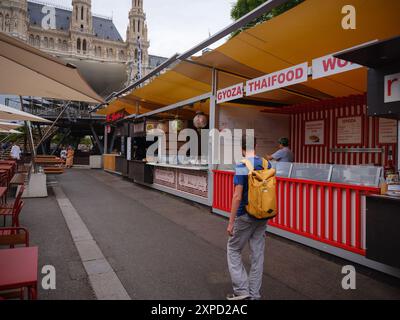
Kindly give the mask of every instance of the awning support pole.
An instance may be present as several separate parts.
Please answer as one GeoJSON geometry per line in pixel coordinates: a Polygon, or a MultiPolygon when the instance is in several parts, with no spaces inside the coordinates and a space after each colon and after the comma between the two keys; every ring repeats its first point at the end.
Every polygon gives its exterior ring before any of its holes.
{"type": "MultiPolygon", "coordinates": [[[[44,138],[43,137],[43,136],[40,124],[37,124],[37,127],[40,139],[44,138]]],[[[45,147],[44,144],[41,145],[42,153],[45,154],[47,153],[47,151],[45,147]]]]}
{"type": "Polygon", "coordinates": [[[398,120],[398,145],[397,149],[398,153],[397,160],[397,169],[399,173],[400,171],[400,120],[398,120]]]}
{"type": "MultiPolygon", "coordinates": [[[[217,119],[218,115],[217,108],[216,99],[218,87],[218,71],[213,67],[212,74],[212,83],[211,81],[212,88],[209,106],[210,110],[209,111],[209,130],[213,130],[217,128],[217,119]]],[[[208,197],[209,203],[211,206],[213,202],[214,186],[213,172],[216,168],[213,162],[213,157],[215,145],[214,142],[213,135],[209,135],[208,154],[209,165],[208,184],[208,197]]]]}
{"type": "Polygon", "coordinates": [[[56,148],[52,151],[51,155],[54,155],[55,153],[64,142],[67,137],[71,134],[71,129],[69,128],[68,130],[63,136],[56,148]]]}
{"type": "MultiPolygon", "coordinates": [[[[33,135],[32,131],[31,122],[29,121],[25,121],[25,125],[28,131],[30,143],[31,145],[32,155],[31,153],[32,159],[31,161],[34,168],[36,174],[35,161],[36,155],[36,151],[34,143],[33,135]]],[[[24,109],[23,99],[22,96],[19,96],[20,100],[21,108],[22,112],[24,109]]]]}
{"type": "Polygon", "coordinates": [[[107,128],[108,130],[108,125],[105,125],[104,130],[104,141],[103,154],[107,154],[108,152],[108,135],[107,128]]]}
{"type": "Polygon", "coordinates": [[[67,109],[69,106],[71,102],[69,102],[65,104],[64,107],[60,113],[57,117],[55,121],[54,121],[46,132],[43,137],[39,142],[37,146],[37,148],[47,139],[49,134],[54,127],[55,125],[67,109]]]}
{"type": "Polygon", "coordinates": [[[104,152],[104,150],[99,138],[93,126],[93,124],[90,124],[90,128],[92,133],[92,137],[93,136],[95,140],[97,145],[98,145],[100,153],[103,154],[104,152]]]}

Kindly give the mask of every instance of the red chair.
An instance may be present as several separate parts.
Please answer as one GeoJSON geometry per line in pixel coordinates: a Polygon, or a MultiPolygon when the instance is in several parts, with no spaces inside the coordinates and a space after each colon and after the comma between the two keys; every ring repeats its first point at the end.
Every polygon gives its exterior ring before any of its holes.
{"type": "Polygon", "coordinates": [[[0,216],[3,216],[4,224],[6,227],[7,217],[11,217],[12,219],[12,226],[19,227],[19,215],[22,209],[23,205],[23,201],[21,200],[23,192],[24,192],[24,186],[19,186],[18,192],[14,202],[12,205],[1,205],[0,208],[0,216]]]}
{"type": "Polygon", "coordinates": [[[29,233],[27,229],[26,228],[18,227],[7,227],[3,228],[0,228],[0,246],[8,246],[9,248],[13,248],[18,245],[22,245],[26,247],[29,247],[29,233]]]}
{"type": "MultiPolygon", "coordinates": [[[[29,247],[29,233],[27,229],[18,227],[13,227],[9,228],[0,228],[0,247],[5,246],[11,249],[15,248],[15,246],[22,246],[29,247]]],[[[0,300],[14,299],[18,299],[23,300],[24,298],[24,289],[18,289],[16,290],[9,290],[0,292],[0,300]]]]}

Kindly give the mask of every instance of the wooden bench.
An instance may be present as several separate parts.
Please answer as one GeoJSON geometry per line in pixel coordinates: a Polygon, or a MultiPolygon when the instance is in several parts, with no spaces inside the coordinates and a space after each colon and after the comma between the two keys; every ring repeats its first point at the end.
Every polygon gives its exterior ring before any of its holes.
{"type": "Polygon", "coordinates": [[[64,168],[60,167],[43,167],[44,173],[47,174],[55,174],[53,175],[63,174],[64,172],[64,168]]]}
{"type": "Polygon", "coordinates": [[[27,174],[25,173],[18,173],[14,175],[10,182],[10,185],[15,186],[24,185],[27,177],[27,174]]]}

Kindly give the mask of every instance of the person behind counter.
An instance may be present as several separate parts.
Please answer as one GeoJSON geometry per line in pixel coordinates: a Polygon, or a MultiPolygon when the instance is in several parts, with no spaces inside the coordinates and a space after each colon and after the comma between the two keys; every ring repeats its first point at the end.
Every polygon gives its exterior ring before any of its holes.
{"type": "Polygon", "coordinates": [[[267,160],[272,161],[274,160],[280,162],[288,162],[290,163],[294,161],[294,155],[292,151],[290,150],[289,145],[289,139],[287,138],[282,138],[278,140],[279,146],[279,148],[275,153],[271,155],[267,155],[266,158],[267,160]]]}

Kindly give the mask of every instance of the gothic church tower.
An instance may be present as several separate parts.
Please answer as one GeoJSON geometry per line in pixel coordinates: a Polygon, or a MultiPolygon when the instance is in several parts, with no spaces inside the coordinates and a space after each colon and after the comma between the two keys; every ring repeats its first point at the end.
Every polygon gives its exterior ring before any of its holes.
{"type": "Polygon", "coordinates": [[[10,35],[25,41],[27,40],[28,21],[27,4],[27,0],[2,0],[0,3],[0,31],[4,32],[10,35]]]}

